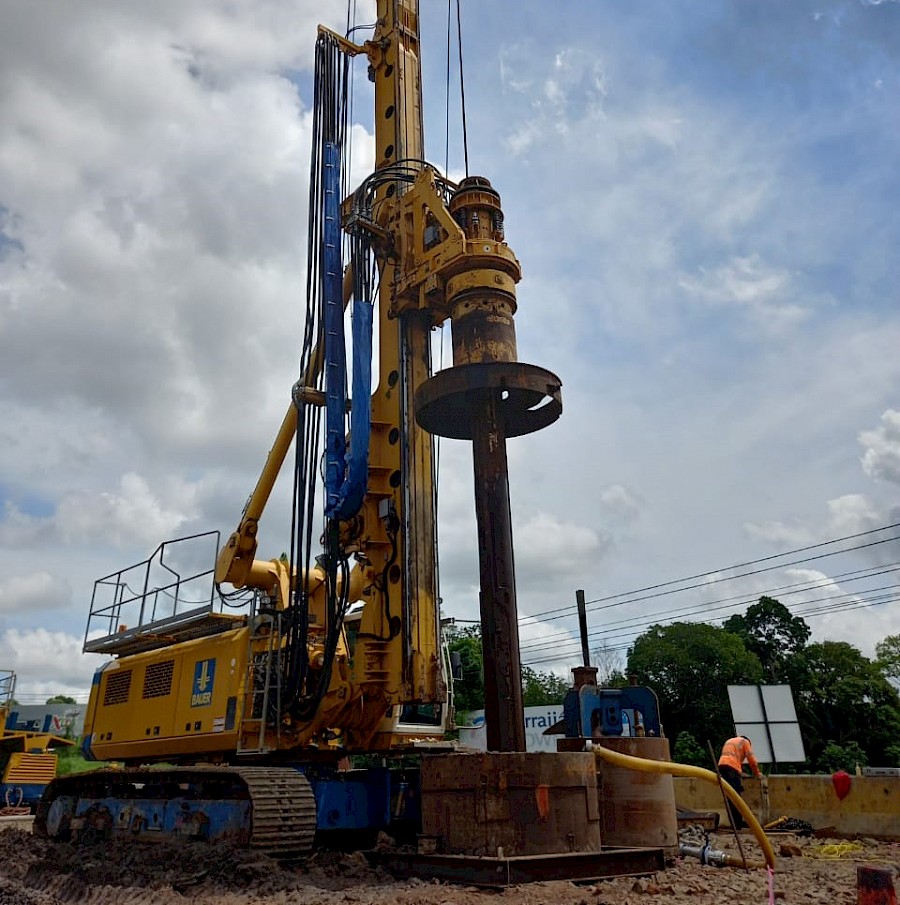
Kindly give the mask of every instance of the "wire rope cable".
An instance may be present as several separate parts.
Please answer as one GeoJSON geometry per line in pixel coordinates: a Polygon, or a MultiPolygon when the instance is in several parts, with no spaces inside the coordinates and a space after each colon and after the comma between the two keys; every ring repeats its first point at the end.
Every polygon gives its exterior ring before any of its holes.
{"type": "Polygon", "coordinates": [[[460,90],[463,146],[465,169],[465,174],[468,179],[469,173],[469,157],[468,152],[467,129],[465,86],[463,60],[463,49],[461,25],[461,15],[460,0],[456,0],[457,36],[459,64],[460,90]]]}

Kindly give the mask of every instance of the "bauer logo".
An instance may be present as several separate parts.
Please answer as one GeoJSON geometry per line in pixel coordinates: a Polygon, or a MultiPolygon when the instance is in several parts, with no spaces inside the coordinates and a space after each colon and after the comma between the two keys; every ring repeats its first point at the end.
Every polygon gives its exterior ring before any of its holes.
{"type": "Polygon", "coordinates": [[[191,702],[192,707],[211,705],[214,682],[216,660],[212,659],[198,661],[195,665],[191,702]]]}

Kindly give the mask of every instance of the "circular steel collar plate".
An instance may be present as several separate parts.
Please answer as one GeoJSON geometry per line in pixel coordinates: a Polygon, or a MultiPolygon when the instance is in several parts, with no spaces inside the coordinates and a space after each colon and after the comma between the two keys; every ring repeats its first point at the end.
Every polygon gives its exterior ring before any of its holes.
{"type": "Polygon", "coordinates": [[[475,419],[484,417],[483,406],[478,403],[488,394],[494,395],[506,437],[514,437],[540,430],[557,420],[562,412],[561,381],[554,373],[539,367],[519,362],[489,362],[457,366],[443,370],[420,386],[415,395],[416,418],[420,426],[430,433],[453,439],[473,439],[475,419]]]}

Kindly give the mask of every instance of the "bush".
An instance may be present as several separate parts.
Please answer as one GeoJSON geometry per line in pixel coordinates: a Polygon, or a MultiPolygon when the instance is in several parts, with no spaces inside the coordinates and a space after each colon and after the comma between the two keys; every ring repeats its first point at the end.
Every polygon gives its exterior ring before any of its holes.
{"type": "Polygon", "coordinates": [[[896,743],[889,746],[886,750],[886,761],[885,766],[892,767],[900,767],[900,743],[896,743]]]}
{"type": "Polygon", "coordinates": [[[53,753],[57,754],[57,775],[62,776],[94,770],[107,766],[102,762],[85,760],[79,745],[56,748],[53,753]]]}
{"type": "Polygon", "coordinates": [[[843,770],[851,775],[855,773],[857,764],[861,766],[868,766],[868,757],[856,741],[848,741],[845,745],[840,745],[833,741],[829,741],[824,749],[817,762],[817,768],[819,772],[832,773],[843,770]]]}
{"type": "Polygon", "coordinates": [[[678,734],[672,753],[673,761],[678,763],[710,768],[708,752],[705,752],[690,732],[684,731],[678,734]]]}

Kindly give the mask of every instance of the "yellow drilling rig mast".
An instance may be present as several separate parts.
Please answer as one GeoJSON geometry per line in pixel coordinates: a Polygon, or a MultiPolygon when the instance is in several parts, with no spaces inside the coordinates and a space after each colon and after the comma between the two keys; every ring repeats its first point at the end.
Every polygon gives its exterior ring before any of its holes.
{"type": "Polygon", "coordinates": [[[345,772],[336,768],[347,755],[399,752],[440,737],[446,716],[448,676],[440,636],[433,436],[472,440],[479,544],[488,744],[495,752],[525,751],[505,440],[547,426],[561,415],[560,380],[549,371],[517,361],[514,322],[520,265],[506,242],[500,197],[487,179],[469,176],[456,184],[424,160],[418,0],[378,0],[375,31],[363,45],[320,27],[317,44],[305,329],[300,374],[273,446],[236,529],[220,548],[214,535],[185,539],[215,545],[215,567],[182,572],[183,541],[165,543],[146,562],[103,578],[96,585],[84,648],[112,658],[95,674],[86,720],[85,750],[96,759],[122,761],[129,767],[56,780],[38,808],[36,831],[56,839],[86,833],[235,838],[280,854],[308,850],[316,832],[416,824],[415,777],[377,768],[345,772]],[[352,60],[364,57],[375,88],[375,171],[351,191],[347,185],[348,95],[352,60]],[[292,536],[286,557],[257,559],[262,513],[293,446],[292,536]],[[431,332],[448,320],[452,331],[453,365],[434,374],[431,358],[431,332]],[[348,319],[353,335],[349,377],[344,330],[348,319]],[[208,583],[208,599],[190,591],[196,581],[208,583]],[[178,766],[148,771],[154,761],[178,766]],[[377,336],[377,361],[372,365],[373,334],[377,336]]]}

